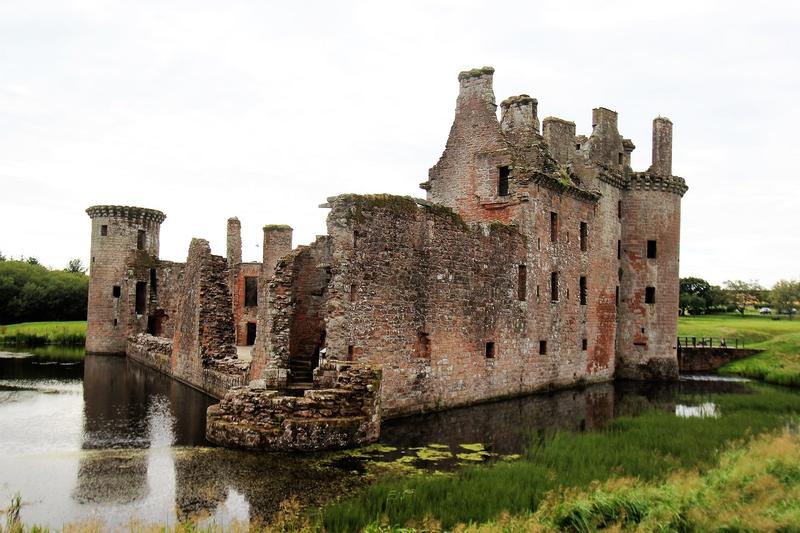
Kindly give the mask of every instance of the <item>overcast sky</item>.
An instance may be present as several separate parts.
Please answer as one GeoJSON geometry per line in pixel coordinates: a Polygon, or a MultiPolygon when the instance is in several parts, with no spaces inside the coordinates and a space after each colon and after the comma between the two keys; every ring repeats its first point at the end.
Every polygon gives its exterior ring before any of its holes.
{"type": "Polygon", "coordinates": [[[800,124],[800,4],[793,2],[498,1],[307,2],[217,1],[0,0],[0,252],[9,257],[34,256],[46,265],[62,268],[74,256],[88,264],[90,220],[83,210],[93,204],[128,204],[159,209],[168,214],[161,232],[161,258],[184,261],[191,237],[209,238],[214,253],[224,255],[226,218],[237,215],[243,223],[244,260],[260,260],[261,226],[269,222],[293,225],[296,245],[325,233],[325,197],[346,192],[383,192],[425,197],[418,185],[441,154],[452,121],[460,70],[494,65],[497,100],[524,92],[538,98],[540,118],[551,115],[575,121],[579,133],[591,133],[591,108],[603,105],[619,112],[620,133],[634,140],[633,167],[640,170],[649,166],[651,118],[663,114],[674,121],[674,172],[686,178],[690,188],[683,200],[681,276],[696,275],[718,284],[731,278],[756,279],[769,286],[779,278],[800,277],[800,180],[796,130],[800,124]]]}

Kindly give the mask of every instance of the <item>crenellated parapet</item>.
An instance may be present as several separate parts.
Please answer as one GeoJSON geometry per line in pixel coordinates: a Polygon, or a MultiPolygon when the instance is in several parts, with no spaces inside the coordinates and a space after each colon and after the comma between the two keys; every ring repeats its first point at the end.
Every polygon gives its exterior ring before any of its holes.
{"type": "Polygon", "coordinates": [[[133,206],[115,205],[96,205],[85,209],[90,218],[99,218],[103,217],[110,218],[118,218],[127,219],[144,223],[153,223],[160,224],[166,219],[166,215],[162,212],[158,210],[133,206]]]}
{"type": "Polygon", "coordinates": [[[682,197],[688,189],[685,180],[681,177],[669,175],[665,176],[653,175],[646,172],[644,173],[633,173],[628,179],[626,188],[630,190],[641,191],[654,191],[674,193],[682,197]]]}

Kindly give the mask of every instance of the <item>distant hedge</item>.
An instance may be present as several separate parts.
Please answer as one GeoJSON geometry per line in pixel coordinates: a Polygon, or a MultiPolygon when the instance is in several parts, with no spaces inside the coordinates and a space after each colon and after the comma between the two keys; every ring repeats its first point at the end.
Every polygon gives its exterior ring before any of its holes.
{"type": "Polygon", "coordinates": [[[87,304],[89,277],[82,273],[59,270],[50,270],[43,266],[25,261],[0,261],[0,324],[11,324],[23,322],[48,321],[85,320],[87,315],[87,304]]]}

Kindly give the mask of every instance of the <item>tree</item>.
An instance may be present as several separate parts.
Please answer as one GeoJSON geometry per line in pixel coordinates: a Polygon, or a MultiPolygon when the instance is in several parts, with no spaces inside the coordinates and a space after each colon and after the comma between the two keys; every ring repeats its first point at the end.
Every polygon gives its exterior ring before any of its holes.
{"type": "Polygon", "coordinates": [[[27,263],[31,265],[39,265],[40,263],[38,259],[34,257],[28,257],[26,260],[27,263]]]}
{"type": "Polygon", "coordinates": [[[680,278],[680,307],[682,313],[688,312],[693,315],[708,313],[727,304],[726,294],[718,286],[714,286],[704,279],[696,277],[680,278]]]}
{"type": "Polygon", "coordinates": [[[87,270],[80,258],[75,258],[70,260],[66,269],[65,270],[66,272],[83,274],[87,270]]]}
{"type": "Polygon", "coordinates": [[[725,287],[731,296],[731,302],[735,309],[743,316],[747,305],[756,305],[762,300],[762,294],[765,289],[755,280],[748,281],[740,280],[729,280],[724,282],[725,287]]]}
{"type": "Polygon", "coordinates": [[[773,287],[771,293],[773,307],[780,313],[787,313],[790,319],[796,312],[797,305],[800,305],[800,281],[796,280],[779,280],[773,287]]]}
{"type": "Polygon", "coordinates": [[[680,295],[680,304],[681,314],[685,314],[687,312],[692,315],[703,314],[707,308],[706,300],[695,294],[682,292],[680,295]]]}

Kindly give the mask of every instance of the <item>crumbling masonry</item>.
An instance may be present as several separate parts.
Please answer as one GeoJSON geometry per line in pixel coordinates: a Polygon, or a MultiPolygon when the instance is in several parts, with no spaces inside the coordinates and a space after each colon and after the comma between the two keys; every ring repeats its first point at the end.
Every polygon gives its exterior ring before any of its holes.
{"type": "Polygon", "coordinates": [[[420,187],[428,193],[426,200],[384,195],[342,195],[328,199],[328,235],[292,250],[289,226],[264,226],[263,263],[242,263],[239,220],[229,219],[227,257],[212,256],[207,241],[192,239],[186,264],[158,260],[159,230],[166,215],[156,210],[119,206],[95,206],[86,210],[93,221],[87,352],[121,353],[221,399],[208,413],[207,438],[222,445],[275,450],[305,450],[351,446],[378,439],[381,419],[618,377],[648,380],[676,379],[678,370],[676,354],[680,204],[687,187],[671,170],[672,123],[662,116],[653,121],[652,166],[642,173],[629,167],[633,143],[619,134],[614,110],[594,108],[591,136],[577,135],[573,123],[548,116],[539,124],[537,100],[525,94],[503,100],[498,121],[490,67],[460,73],[455,119],[443,154],[420,187]],[[251,357],[237,356],[237,346],[252,345],[251,357]]]}

